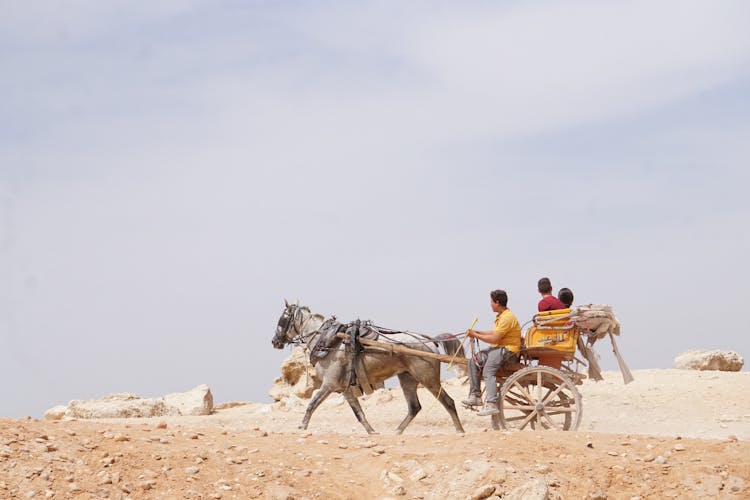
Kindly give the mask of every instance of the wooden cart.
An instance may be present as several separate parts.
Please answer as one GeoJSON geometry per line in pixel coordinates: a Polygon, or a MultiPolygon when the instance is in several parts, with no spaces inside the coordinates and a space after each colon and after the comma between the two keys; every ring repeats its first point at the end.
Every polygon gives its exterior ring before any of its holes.
{"type": "MultiPolygon", "coordinates": [[[[575,356],[580,333],[577,326],[568,320],[570,310],[546,311],[535,315],[530,326],[524,333],[519,362],[512,365],[507,365],[497,372],[498,390],[498,406],[500,413],[492,417],[492,429],[576,430],[580,424],[582,413],[581,395],[576,388],[586,376],[579,371],[587,364],[575,356]]],[[[425,352],[398,345],[390,344],[373,340],[361,339],[362,344],[382,349],[428,357],[455,364],[468,364],[469,359],[425,352]]]]}
{"type": "Polygon", "coordinates": [[[567,430],[577,430],[582,416],[582,399],[575,385],[580,385],[585,377],[580,371],[587,364],[575,356],[580,333],[578,327],[568,319],[570,310],[546,311],[535,315],[528,330],[524,332],[520,363],[505,367],[497,373],[499,414],[492,417],[493,429],[521,429],[530,428],[536,430],[550,429],[567,430]]]}

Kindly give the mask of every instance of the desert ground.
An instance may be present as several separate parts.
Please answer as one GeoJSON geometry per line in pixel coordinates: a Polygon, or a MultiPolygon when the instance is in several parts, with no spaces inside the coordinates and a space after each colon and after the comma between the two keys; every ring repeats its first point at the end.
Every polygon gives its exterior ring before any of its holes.
{"type": "MultiPolygon", "coordinates": [[[[408,498],[572,498],[750,498],[750,372],[636,370],[634,383],[624,385],[619,373],[605,373],[605,382],[586,382],[578,388],[583,397],[583,419],[578,431],[492,431],[489,419],[459,407],[466,434],[456,434],[445,410],[426,391],[419,389],[423,410],[401,436],[392,432],[407,411],[399,388],[383,389],[361,399],[368,420],[381,434],[367,435],[341,397],[335,394],[320,406],[306,431],[297,429],[308,401],[292,397],[276,403],[223,403],[211,416],[61,421],[0,419],[0,498],[408,498]]],[[[465,397],[468,387],[455,377],[444,382],[445,390],[457,401],[465,397]]]]}

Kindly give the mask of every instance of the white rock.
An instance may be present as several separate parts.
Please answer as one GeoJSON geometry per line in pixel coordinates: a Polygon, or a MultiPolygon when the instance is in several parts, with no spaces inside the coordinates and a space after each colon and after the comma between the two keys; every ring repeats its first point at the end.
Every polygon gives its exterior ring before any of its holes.
{"type": "Polygon", "coordinates": [[[471,500],[482,500],[487,498],[495,492],[496,487],[490,483],[485,485],[481,486],[474,491],[471,496],[471,500]]]}
{"type": "Polygon", "coordinates": [[[718,350],[705,350],[693,349],[680,354],[674,359],[674,367],[678,369],[701,370],[740,371],[744,364],[744,360],[736,351],[718,350]]]}
{"type": "Polygon", "coordinates": [[[424,479],[428,477],[428,474],[422,468],[418,468],[414,470],[410,476],[410,479],[415,482],[424,479]]]}
{"type": "Polygon", "coordinates": [[[207,384],[202,384],[189,391],[181,393],[175,393],[164,396],[164,400],[167,406],[176,409],[180,415],[196,416],[212,414],[213,408],[213,397],[207,384]]]}
{"type": "Polygon", "coordinates": [[[62,405],[58,405],[51,408],[44,413],[44,419],[49,420],[60,420],[65,417],[65,414],[67,410],[67,406],[62,405]]]}
{"type": "Polygon", "coordinates": [[[170,394],[162,398],[142,398],[135,394],[129,393],[122,393],[112,394],[97,400],[72,400],[67,407],[57,406],[45,412],[45,419],[58,420],[62,418],[79,419],[120,418],[131,418],[188,415],[209,415],[213,409],[213,399],[209,387],[203,384],[187,392],[170,394]]]}
{"type": "Polygon", "coordinates": [[[507,495],[503,496],[503,500],[547,500],[549,497],[549,490],[546,482],[540,479],[535,479],[524,484],[510,491],[507,495]]]}
{"type": "Polygon", "coordinates": [[[383,404],[393,400],[394,398],[392,392],[388,389],[382,388],[384,389],[379,389],[373,393],[374,400],[378,403],[383,404]]]}
{"type": "Polygon", "coordinates": [[[65,414],[66,418],[90,419],[95,418],[126,418],[151,417],[178,414],[177,409],[169,409],[162,398],[143,398],[131,393],[110,394],[99,400],[72,400],[68,406],[65,414]]]}

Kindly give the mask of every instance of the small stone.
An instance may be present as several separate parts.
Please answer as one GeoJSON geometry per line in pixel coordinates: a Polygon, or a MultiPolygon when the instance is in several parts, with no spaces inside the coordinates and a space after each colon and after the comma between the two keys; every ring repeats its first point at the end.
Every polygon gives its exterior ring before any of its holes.
{"type": "Polygon", "coordinates": [[[166,429],[167,427],[167,422],[165,421],[161,421],[157,424],[156,428],[159,429],[166,429]]]}
{"type": "Polygon", "coordinates": [[[656,463],[660,464],[664,464],[666,463],[666,459],[664,456],[658,455],[654,460],[656,463]]]}
{"type": "Polygon", "coordinates": [[[679,443],[675,445],[674,448],[675,451],[685,451],[686,449],[684,445],[679,443]]]}
{"type": "Polygon", "coordinates": [[[184,472],[187,474],[192,475],[196,474],[200,471],[200,467],[194,466],[189,466],[184,469],[184,472]]]}
{"type": "Polygon", "coordinates": [[[406,495],[406,489],[401,485],[399,485],[392,490],[392,493],[397,496],[402,496],[406,495]]]}
{"type": "Polygon", "coordinates": [[[410,479],[413,481],[419,481],[428,477],[428,475],[422,468],[418,468],[410,475],[410,479]]]}
{"type": "Polygon", "coordinates": [[[113,439],[116,442],[126,442],[130,440],[131,439],[127,436],[122,434],[118,434],[114,436],[113,439]]]}
{"type": "Polygon", "coordinates": [[[474,500],[482,500],[492,495],[495,491],[496,487],[490,484],[485,485],[481,486],[475,490],[472,494],[471,499],[474,500]]]}
{"type": "Polygon", "coordinates": [[[536,471],[543,474],[549,473],[552,471],[551,467],[547,464],[537,464],[535,468],[536,471]]]}
{"type": "Polygon", "coordinates": [[[606,494],[606,493],[600,491],[595,493],[591,494],[590,499],[593,500],[605,500],[608,498],[606,494]]]}
{"type": "Polygon", "coordinates": [[[299,477],[307,477],[311,475],[311,471],[304,469],[303,470],[297,471],[295,475],[299,477]]]}
{"type": "Polygon", "coordinates": [[[372,448],[372,452],[379,455],[382,454],[384,454],[386,450],[385,447],[381,446],[377,446],[377,447],[372,448]]]}
{"type": "Polygon", "coordinates": [[[590,442],[590,441],[586,443],[586,446],[589,448],[593,448],[594,446],[593,447],[593,442],[590,442]]]}
{"type": "Polygon", "coordinates": [[[387,480],[392,482],[395,483],[402,483],[404,479],[400,477],[400,476],[393,472],[389,471],[390,472],[387,472],[385,476],[387,480]]]}
{"type": "Polygon", "coordinates": [[[619,453],[612,451],[610,451],[606,453],[609,455],[612,456],[619,456],[619,453]]]}
{"type": "Polygon", "coordinates": [[[150,479],[151,480],[146,480],[142,481],[139,483],[139,487],[144,490],[149,490],[153,488],[157,484],[156,480],[150,479]]]}

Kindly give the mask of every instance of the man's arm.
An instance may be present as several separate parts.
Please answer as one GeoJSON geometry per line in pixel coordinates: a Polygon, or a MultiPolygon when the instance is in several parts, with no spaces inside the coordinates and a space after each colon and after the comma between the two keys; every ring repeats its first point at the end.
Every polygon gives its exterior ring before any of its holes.
{"type": "Polygon", "coordinates": [[[493,330],[487,331],[472,330],[468,330],[466,334],[470,337],[477,338],[489,344],[499,344],[502,339],[503,335],[493,330]]]}

